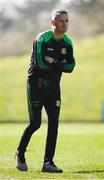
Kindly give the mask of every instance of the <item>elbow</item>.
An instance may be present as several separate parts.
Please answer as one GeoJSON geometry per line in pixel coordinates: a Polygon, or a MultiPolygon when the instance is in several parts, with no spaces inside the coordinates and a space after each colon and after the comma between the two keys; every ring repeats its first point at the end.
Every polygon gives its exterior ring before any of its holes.
{"type": "Polygon", "coordinates": [[[70,67],[64,70],[65,73],[72,73],[75,67],[75,62],[71,68],[70,67]]]}
{"type": "Polygon", "coordinates": [[[72,73],[74,69],[74,68],[70,70],[69,69],[68,73],[72,73]]]}
{"type": "Polygon", "coordinates": [[[73,69],[69,69],[68,71],[68,69],[63,71],[65,73],[72,73],[74,69],[73,67],[73,69]]]}

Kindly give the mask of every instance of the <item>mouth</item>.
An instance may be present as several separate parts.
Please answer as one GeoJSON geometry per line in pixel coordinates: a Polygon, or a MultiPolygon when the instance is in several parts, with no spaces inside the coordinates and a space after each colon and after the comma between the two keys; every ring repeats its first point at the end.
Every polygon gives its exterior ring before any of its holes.
{"type": "Polygon", "coordinates": [[[63,26],[63,30],[66,31],[67,29],[67,27],[65,26],[63,26]]]}
{"type": "Polygon", "coordinates": [[[67,27],[65,26],[62,27],[65,29],[67,29],[67,27]]]}

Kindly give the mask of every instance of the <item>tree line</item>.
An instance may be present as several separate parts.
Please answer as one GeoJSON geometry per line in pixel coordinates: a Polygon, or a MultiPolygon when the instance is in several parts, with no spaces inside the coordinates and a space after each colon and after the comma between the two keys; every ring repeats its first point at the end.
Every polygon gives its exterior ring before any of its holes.
{"type": "Polygon", "coordinates": [[[9,8],[8,12],[4,5],[0,10],[0,56],[13,55],[20,54],[26,51],[31,48],[31,46],[32,42],[36,35],[36,34],[49,28],[50,28],[50,24],[49,23],[51,16],[53,10],[58,9],[66,9],[69,13],[70,22],[68,34],[74,38],[79,39],[104,33],[103,28],[104,30],[103,16],[104,18],[104,1],[102,0],[73,0],[70,4],[67,0],[66,2],[58,0],[57,1],[51,0],[39,0],[41,1],[35,0],[26,0],[24,6],[16,6],[18,5],[12,3],[11,6],[13,10],[13,11],[10,16],[9,12],[9,8]]]}

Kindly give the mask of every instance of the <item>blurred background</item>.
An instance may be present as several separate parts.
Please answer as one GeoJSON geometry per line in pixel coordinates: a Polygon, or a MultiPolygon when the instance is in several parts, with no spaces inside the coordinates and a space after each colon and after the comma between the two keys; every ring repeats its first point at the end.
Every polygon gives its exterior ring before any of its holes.
{"type": "MultiPolygon", "coordinates": [[[[37,34],[50,28],[50,21],[52,12],[57,9],[66,9],[69,13],[69,29],[67,33],[73,40],[74,48],[74,54],[76,61],[76,67],[72,74],[63,74],[61,83],[62,95],[62,104],[60,118],[61,121],[91,121],[104,121],[104,53],[104,1],[102,0],[34,0],[0,0],[0,122],[12,122],[19,121],[17,122],[27,121],[28,117],[27,109],[26,94],[26,84],[27,72],[29,64],[31,53],[32,44],[34,39],[37,34]]],[[[43,111],[43,119],[47,118],[43,111]]]]}

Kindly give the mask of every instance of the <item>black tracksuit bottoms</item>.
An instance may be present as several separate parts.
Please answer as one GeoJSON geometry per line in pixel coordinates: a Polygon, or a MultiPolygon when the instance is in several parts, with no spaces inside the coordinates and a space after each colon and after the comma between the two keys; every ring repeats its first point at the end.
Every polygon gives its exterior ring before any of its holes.
{"type": "Polygon", "coordinates": [[[40,127],[41,123],[41,115],[42,107],[44,106],[46,113],[47,113],[48,121],[47,120],[48,126],[47,135],[45,151],[44,160],[44,162],[51,161],[52,161],[55,153],[56,142],[57,138],[58,130],[58,123],[60,108],[61,101],[60,96],[60,87],[59,82],[55,81],[55,82],[48,83],[50,84],[48,86],[47,83],[43,83],[43,87],[39,87],[37,82],[36,81],[32,79],[28,79],[27,82],[27,98],[28,106],[29,118],[29,122],[27,126],[24,131],[20,141],[19,145],[17,149],[20,154],[24,154],[25,152],[31,137],[34,132],[40,127]]]}

